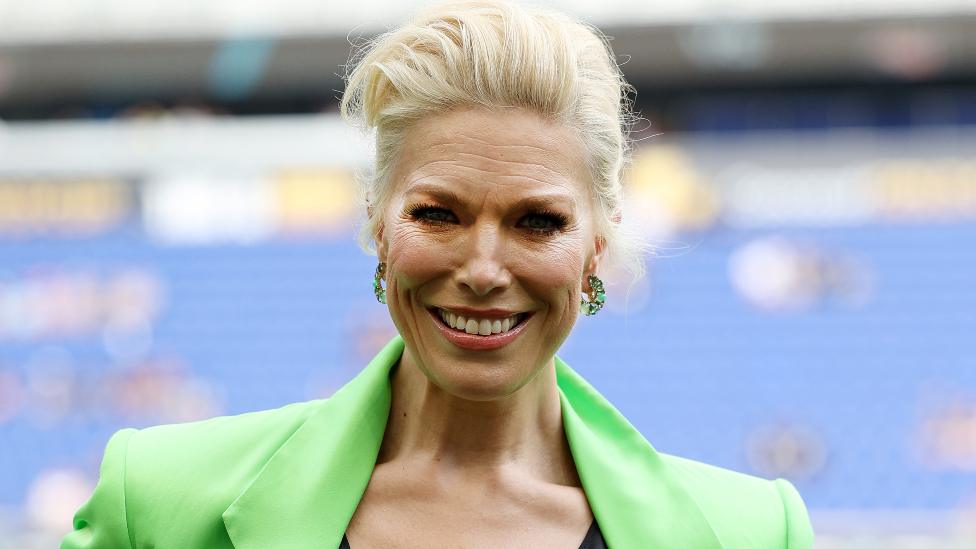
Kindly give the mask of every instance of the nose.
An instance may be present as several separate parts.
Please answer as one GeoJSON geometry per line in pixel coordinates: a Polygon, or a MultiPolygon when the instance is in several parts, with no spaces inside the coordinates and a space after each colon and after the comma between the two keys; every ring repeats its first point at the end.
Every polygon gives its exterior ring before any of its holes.
{"type": "Polygon", "coordinates": [[[469,288],[471,292],[478,296],[486,296],[497,289],[508,287],[512,281],[512,276],[508,268],[505,257],[504,242],[499,229],[496,225],[486,223],[474,226],[468,241],[458,251],[464,255],[461,266],[457,273],[457,279],[460,284],[469,288]]]}

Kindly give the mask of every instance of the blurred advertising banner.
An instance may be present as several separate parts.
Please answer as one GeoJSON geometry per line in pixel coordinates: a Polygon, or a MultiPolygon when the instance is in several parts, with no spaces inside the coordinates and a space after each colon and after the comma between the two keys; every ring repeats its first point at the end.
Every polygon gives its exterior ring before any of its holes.
{"type": "MultiPolygon", "coordinates": [[[[362,211],[355,177],[368,177],[369,140],[345,129],[337,118],[317,117],[228,122],[172,121],[152,126],[142,122],[84,123],[47,124],[42,133],[28,124],[9,124],[0,143],[0,235],[12,238],[44,234],[81,235],[109,230],[130,221],[138,223],[152,238],[172,244],[217,241],[257,241],[297,235],[343,235],[349,233],[362,211]],[[41,143],[46,154],[37,155],[41,143]]],[[[968,222],[976,216],[976,130],[927,128],[901,131],[845,130],[659,136],[640,141],[626,178],[631,200],[626,206],[645,234],[654,238],[717,227],[846,226],[895,223],[968,222]]]]}

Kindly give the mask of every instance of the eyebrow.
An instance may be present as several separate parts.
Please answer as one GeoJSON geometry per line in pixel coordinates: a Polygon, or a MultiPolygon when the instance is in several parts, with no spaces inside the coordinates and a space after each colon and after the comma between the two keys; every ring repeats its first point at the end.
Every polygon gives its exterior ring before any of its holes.
{"type": "MultiPolygon", "coordinates": [[[[518,201],[518,205],[529,210],[537,210],[549,208],[559,205],[563,205],[569,208],[572,213],[576,213],[576,201],[567,195],[560,193],[547,193],[549,194],[534,195],[518,201]]],[[[404,195],[417,194],[424,194],[446,204],[461,206],[465,203],[458,194],[451,190],[438,185],[428,184],[417,184],[410,187],[405,191],[404,195]]]]}
{"type": "Polygon", "coordinates": [[[425,194],[439,201],[450,204],[459,205],[464,203],[457,194],[451,190],[436,185],[426,184],[418,184],[409,187],[405,192],[404,195],[417,194],[425,194]]]}

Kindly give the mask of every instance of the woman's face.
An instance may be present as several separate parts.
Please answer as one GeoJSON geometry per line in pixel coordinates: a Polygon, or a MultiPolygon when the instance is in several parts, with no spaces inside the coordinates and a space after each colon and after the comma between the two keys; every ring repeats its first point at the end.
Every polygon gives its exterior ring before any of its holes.
{"type": "Polygon", "coordinates": [[[575,324],[585,275],[595,272],[603,244],[595,231],[588,175],[582,148],[572,129],[520,108],[496,112],[469,108],[420,120],[406,133],[391,181],[392,188],[377,235],[379,259],[387,263],[387,301],[394,323],[405,340],[407,356],[434,384],[451,394],[471,400],[491,400],[513,393],[546,367],[575,324]]]}

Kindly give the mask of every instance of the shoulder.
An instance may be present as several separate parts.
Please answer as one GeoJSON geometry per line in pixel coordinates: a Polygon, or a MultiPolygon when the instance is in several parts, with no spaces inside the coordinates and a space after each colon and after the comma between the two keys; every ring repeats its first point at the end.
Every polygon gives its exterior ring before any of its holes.
{"type": "Polygon", "coordinates": [[[196,422],[162,425],[131,432],[126,447],[126,482],[151,491],[156,484],[161,488],[171,487],[174,478],[183,483],[192,483],[197,480],[206,481],[207,491],[223,491],[230,495],[236,495],[284,443],[314,412],[322,401],[309,401],[288,405],[280,408],[231,416],[224,416],[196,422]]]}
{"type": "Polygon", "coordinates": [[[292,404],[279,408],[230,416],[222,416],[201,421],[155,426],[131,432],[128,443],[128,455],[129,467],[140,464],[151,465],[154,470],[167,467],[194,469],[226,466],[228,461],[237,461],[250,458],[260,459],[261,455],[274,451],[304,423],[323,401],[317,400],[292,404]]]}
{"type": "Polygon", "coordinates": [[[659,454],[675,479],[682,485],[695,501],[725,547],[782,547],[792,549],[804,549],[812,547],[813,534],[805,506],[797,491],[789,481],[782,479],[770,480],[667,454],[659,454]]]}
{"type": "Polygon", "coordinates": [[[161,539],[185,540],[187,547],[218,547],[226,544],[221,515],[250,483],[271,457],[319,407],[323,400],[292,404],[276,409],[179,424],[162,425],[139,430],[125,429],[115,433],[107,445],[102,462],[100,478],[93,495],[74,517],[74,531],[65,538],[61,547],[70,548],[140,545],[140,532],[150,531],[161,539]]]}

